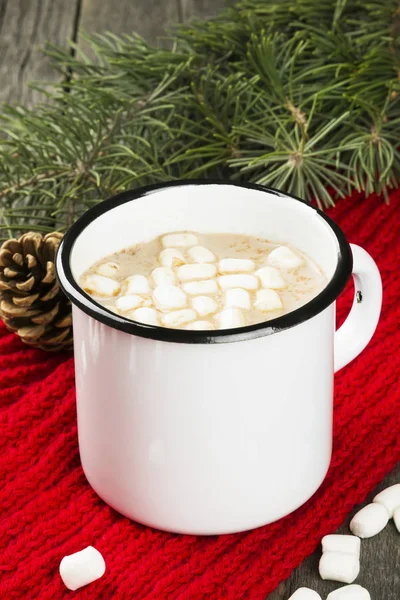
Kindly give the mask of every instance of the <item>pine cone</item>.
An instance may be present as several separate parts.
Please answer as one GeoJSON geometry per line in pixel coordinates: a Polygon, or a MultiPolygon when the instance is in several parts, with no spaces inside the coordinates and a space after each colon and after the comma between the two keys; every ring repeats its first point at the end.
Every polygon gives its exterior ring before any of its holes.
{"type": "Polygon", "coordinates": [[[55,255],[63,235],[56,232],[43,236],[39,233],[29,232],[16,239],[8,239],[0,248],[0,315],[9,330],[17,333],[24,343],[49,351],[55,351],[72,348],[72,325],[71,304],[59,287],[55,272],[55,255]]]}

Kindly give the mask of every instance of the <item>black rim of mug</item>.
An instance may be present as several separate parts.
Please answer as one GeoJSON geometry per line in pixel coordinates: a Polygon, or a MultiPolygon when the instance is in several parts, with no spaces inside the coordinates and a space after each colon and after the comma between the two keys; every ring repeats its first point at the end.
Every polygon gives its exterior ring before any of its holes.
{"type": "Polygon", "coordinates": [[[82,215],[66,233],[60,245],[56,260],[57,272],[60,286],[71,302],[91,317],[106,325],[129,334],[156,340],[178,343],[199,343],[203,344],[237,342],[275,334],[300,324],[312,318],[332,304],[343,290],[352,272],[353,263],[351,250],[344,234],[337,224],[324,213],[304,200],[278,190],[255,184],[234,182],[227,180],[211,180],[190,179],[172,181],[138,188],[121,193],[101,202],[82,215]],[[181,330],[149,325],[131,320],[114,313],[98,303],[81,288],[73,277],[70,262],[71,252],[78,237],[90,223],[105,213],[122,204],[141,198],[149,193],[169,187],[186,185],[226,185],[264,192],[283,197],[305,204],[325,220],[336,237],[339,249],[335,272],[325,288],[314,298],[304,305],[293,311],[268,321],[238,328],[207,331],[181,330]],[[68,283],[68,288],[64,283],[64,278],[68,283]]]}

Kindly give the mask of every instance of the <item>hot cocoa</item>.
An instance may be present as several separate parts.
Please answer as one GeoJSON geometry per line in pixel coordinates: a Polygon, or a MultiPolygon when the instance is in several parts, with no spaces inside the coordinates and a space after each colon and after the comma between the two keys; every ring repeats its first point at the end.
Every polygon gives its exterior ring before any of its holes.
{"type": "Polygon", "coordinates": [[[292,311],[314,298],[327,284],[327,278],[317,264],[302,252],[288,244],[281,244],[246,235],[226,233],[214,233],[174,232],[120,251],[97,262],[81,276],[80,284],[85,291],[101,304],[116,313],[139,322],[171,328],[194,330],[209,330],[233,328],[264,322],[292,311]]]}

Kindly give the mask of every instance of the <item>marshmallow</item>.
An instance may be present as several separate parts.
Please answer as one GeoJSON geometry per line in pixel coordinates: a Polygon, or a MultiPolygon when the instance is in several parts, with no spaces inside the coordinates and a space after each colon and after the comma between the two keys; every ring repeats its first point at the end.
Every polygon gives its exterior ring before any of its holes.
{"type": "Polygon", "coordinates": [[[263,288],[276,289],[282,289],[286,287],[286,284],[279,271],[273,267],[266,266],[256,271],[256,275],[260,278],[263,288]]]}
{"type": "Polygon", "coordinates": [[[147,278],[143,275],[133,275],[124,280],[124,284],[125,290],[127,294],[149,294],[151,291],[150,285],[147,278]]]}
{"type": "Polygon", "coordinates": [[[169,248],[164,250],[160,253],[158,257],[158,261],[162,266],[167,267],[173,267],[185,264],[185,259],[182,253],[177,249],[173,248],[169,248]]]}
{"type": "Polygon", "coordinates": [[[395,526],[399,533],[400,533],[400,507],[396,509],[395,510],[393,516],[395,526]]]}
{"type": "Polygon", "coordinates": [[[321,596],[316,592],[315,591],[308,588],[303,587],[296,590],[293,595],[292,594],[288,600],[321,600],[321,596]]]}
{"type": "Polygon", "coordinates": [[[117,263],[112,261],[108,261],[106,262],[101,264],[96,267],[95,270],[96,273],[103,276],[112,278],[116,276],[117,275],[120,268],[120,265],[117,263]]]}
{"type": "Polygon", "coordinates": [[[338,552],[327,551],[322,554],[319,564],[319,572],[322,579],[336,581],[346,583],[352,583],[358,576],[360,569],[360,563],[357,555],[338,552]]]}
{"type": "Polygon", "coordinates": [[[242,308],[246,310],[251,309],[251,300],[250,295],[248,291],[242,288],[233,288],[227,290],[225,294],[225,307],[235,307],[242,308]]]}
{"type": "Polygon", "coordinates": [[[185,328],[187,330],[214,330],[215,328],[214,324],[212,322],[204,320],[197,320],[199,321],[194,321],[186,325],[185,328]]]}
{"type": "Polygon", "coordinates": [[[219,261],[219,271],[222,273],[234,273],[249,272],[254,271],[255,267],[254,261],[249,259],[231,258],[227,258],[219,261]]]}
{"type": "Polygon", "coordinates": [[[268,256],[268,263],[272,266],[280,267],[289,270],[296,269],[304,263],[303,259],[289,248],[285,246],[280,246],[274,249],[268,256]]]}
{"type": "Polygon", "coordinates": [[[195,296],[192,300],[192,306],[199,316],[203,317],[212,314],[217,311],[218,305],[216,301],[208,296],[195,296]]]}
{"type": "Polygon", "coordinates": [[[347,553],[356,555],[358,558],[360,555],[361,541],[358,537],[351,535],[330,534],[323,537],[322,540],[322,551],[325,552],[329,551],[347,553]]]}
{"type": "Polygon", "coordinates": [[[178,278],[182,281],[189,281],[201,279],[207,279],[211,278],[215,276],[217,272],[216,266],[212,264],[188,264],[178,267],[177,272],[178,278]]]}
{"type": "Polygon", "coordinates": [[[240,327],[246,325],[246,321],[242,311],[238,308],[233,307],[229,307],[221,311],[218,316],[221,329],[227,329],[231,328],[240,327]]]}
{"type": "Polygon", "coordinates": [[[96,274],[90,274],[84,278],[82,288],[88,293],[96,296],[111,297],[117,295],[120,291],[121,285],[113,279],[96,274]]]}
{"type": "Polygon", "coordinates": [[[395,510],[400,507],[400,483],[387,488],[379,493],[373,500],[374,503],[378,503],[384,506],[388,513],[391,519],[395,510]]]}
{"type": "Polygon", "coordinates": [[[118,311],[125,312],[133,310],[141,306],[149,306],[151,303],[151,299],[135,294],[131,294],[133,295],[121,296],[116,300],[115,305],[118,311]]]}
{"type": "Polygon", "coordinates": [[[212,279],[210,280],[206,280],[184,283],[182,287],[185,292],[190,295],[216,294],[219,288],[216,280],[212,279]]]}
{"type": "Polygon", "coordinates": [[[174,247],[178,247],[193,246],[197,244],[198,240],[197,236],[191,233],[172,233],[163,236],[161,242],[164,248],[174,247]]]}
{"type": "Polygon", "coordinates": [[[67,556],[62,559],[59,567],[59,571],[62,581],[68,589],[74,591],[88,584],[93,582],[102,577],[105,572],[106,568],[105,562],[100,552],[90,545],[83,550],[67,556]]]}
{"type": "Polygon", "coordinates": [[[151,275],[154,282],[156,286],[161,285],[173,285],[177,282],[175,272],[171,268],[167,267],[158,267],[152,271],[151,275]]]}
{"type": "Polygon", "coordinates": [[[327,596],[327,600],[371,600],[371,596],[367,590],[361,586],[356,584],[345,586],[332,592],[327,596]]]}
{"type": "Polygon", "coordinates": [[[237,288],[243,288],[247,290],[254,290],[258,289],[259,285],[259,280],[255,275],[247,274],[241,274],[223,275],[218,278],[219,283],[222,289],[237,288]]]}
{"type": "Polygon", "coordinates": [[[161,285],[156,287],[153,293],[153,298],[157,307],[162,310],[166,310],[177,309],[183,308],[187,306],[187,297],[184,291],[178,287],[171,285],[161,285]]]}
{"type": "Polygon", "coordinates": [[[361,509],[352,519],[349,526],[352,533],[361,538],[369,538],[374,536],[381,532],[387,525],[389,518],[389,514],[386,508],[382,504],[376,503],[372,503],[361,509]]]}
{"type": "Polygon", "coordinates": [[[281,309],[283,306],[281,299],[279,295],[275,290],[269,289],[261,289],[256,294],[256,300],[254,304],[257,309],[263,311],[271,311],[281,309]]]}
{"type": "Polygon", "coordinates": [[[163,315],[161,318],[163,325],[170,328],[176,328],[187,323],[195,320],[197,316],[196,311],[188,308],[180,310],[171,312],[163,315]]]}
{"type": "Polygon", "coordinates": [[[188,250],[188,254],[192,260],[196,263],[210,263],[216,261],[216,256],[208,249],[204,247],[200,246],[194,246],[188,250]]]}
{"type": "Polygon", "coordinates": [[[130,314],[130,318],[141,323],[152,325],[159,325],[158,315],[157,311],[153,308],[146,307],[142,307],[137,309],[132,313],[130,314]]]}

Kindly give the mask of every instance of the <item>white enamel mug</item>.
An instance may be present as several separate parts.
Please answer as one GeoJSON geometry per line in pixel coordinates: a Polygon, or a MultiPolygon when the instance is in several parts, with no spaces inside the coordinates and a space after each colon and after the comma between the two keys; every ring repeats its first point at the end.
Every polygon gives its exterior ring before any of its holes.
{"type": "Polygon", "coordinates": [[[369,342],[378,322],[382,298],[381,278],[373,260],[361,247],[349,245],[340,229],[324,214],[301,200],[261,186],[209,181],[183,181],[152,186],[123,193],[90,209],[65,235],[57,257],[57,271],[62,288],[73,303],[73,314],[79,447],[83,469],[92,488],[113,508],[138,522],[164,530],[194,534],[220,534],[247,530],[276,520],[296,509],[313,495],[323,481],[330,462],[332,434],[333,377],[335,372],[355,358],[369,342]],[[135,322],[115,314],[95,302],[77,284],[82,273],[97,260],[117,251],[168,232],[180,230],[239,233],[294,245],[320,265],[330,280],[321,293],[306,305],[271,321],[236,329],[206,332],[168,329],[135,322]],[[356,291],[353,307],[343,326],[335,334],[335,301],[353,272],[356,291]]]}

